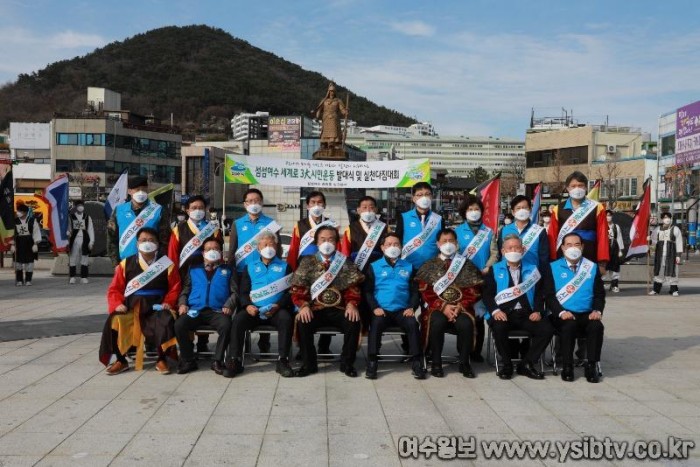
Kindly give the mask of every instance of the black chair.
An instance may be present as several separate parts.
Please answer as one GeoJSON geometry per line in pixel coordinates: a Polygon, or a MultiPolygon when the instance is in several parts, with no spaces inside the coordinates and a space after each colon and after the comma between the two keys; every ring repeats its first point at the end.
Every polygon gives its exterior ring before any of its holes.
{"type": "MultiPolygon", "coordinates": [[[[490,326],[488,326],[487,345],[487,354],[486,359],[488,363],[496,368],[497,373],[500,371],[499,366],[499,355],[496,347],[495,340],[492,334],[492,330],[490,326]]],[[[529,332],[522,330],[511,330],[508,335],[509,340],[531,339],[531,336],[529,332]]],[[[540,365],[540,371],[544,372],[544,356],[540,355],[539,361],[540,365]]],[[[511,357],[511,361],[517,363],[523,360],[520,358],[515,358],[511,357]]]]}

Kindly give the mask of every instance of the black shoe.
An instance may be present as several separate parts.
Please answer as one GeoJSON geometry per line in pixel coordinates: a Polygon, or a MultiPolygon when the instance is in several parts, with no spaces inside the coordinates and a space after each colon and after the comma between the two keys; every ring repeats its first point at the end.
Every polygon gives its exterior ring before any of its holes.
{"type": "Polygon", "coordinates": [[[433,365],[430,372],[432,376],[440,378],[444,377],[444,372],[442,366],[437,366],[433,365]]]}
{"type": "Polygon", "coordinates": [[[353,365],[341,363],[340,366],[339,370],[347,376],[350,377],[355,377],[357,376],[357,372],[353,365]]]}
{"type": "Polygon", "coordinates": [[[470,360],[471,362],[482,363],[485,361],[483,357],[480,353],[475,352],[470,354],[470,360]]]}
{"type": "Polygon", "coordinates": [[[294,372],[289,363],[289,360],[286,358],[280,358],[276,364],[276,372],[282,376],[286,378],[294,376],[294,372]]]}
{"type": "Polygon", "coordinates": [[[316,374],[318,372],[318,368],[317,367],[308,369],[303,366],[296,370],[294,375],[297,377],[305,377],[312,374],[316,374]]]}
{"type": "Polygon", "coordinates": [[[225,368],[223,371],[223,376],[227,378],[232,378],[239,374],[243,372],[243,368],[239,359],[230,359],[226,361],[225,368]]]}
{"type": "Polygon", "coordinates": [[[505,364],[497,374],[500,379],[505,380],[509,380],[512,378],[513,374],[513,368],[512,364],[505,364]]]}
{"type": "Polygon", "coordinates": [[[526,376],[531,379],[541,380],[544,379],[544,374],[536,368],[535,368],[533,364],[528,362],[526,363],[523,362],[517,365],[517,374],[524,376],[526,376]]]}
{"type": "Polygon", "coordinates": [[[325,361],[334,359],[333,358],[333,356],[329,355],[322,355],[325,354],[330,354],[331,352],[330,347],[327,347],[323,346],[323,347],[319,346],[317,349],[317,353],[319,361],[320,360],[325,360],[325,361]]]}
{"type": "Polygon", "coordinates": [[[561,379],[564,381],[569,382],[573,382],[574,380],[574,370],[573,365],[565,365],[561,372],[561,379]]]}
{"type": "Polygon", "coordinates": [[[596,363],[586,363],[585,367],[584,372],[586,379],[589,383],[599,383],[599,376],[596,363]]]}
{"type": "Polygon", "coordinates": [[[214,360],[211,364],[211,370],[212,370],[218,375],[222,375],[224,370],[224,366],[221,361],[214,360]]]}
{"type": "Polygon", "coordinates": [[[426,379],[427,372],[426,369],[423,365],[421,360],[414,360],[412,364],[412,374],[415,379],[421,380],[426,379]]]}
{"type": "Polygon", "coordinates": [[[460,363],[459,366],[459,370],[462,374],[464,377],[472,379],[476,377],[469,363],[460,363]]]}
{"type": "Polygon", "coordinates": [[[178,366],[177,370],[177,374],[184,374],[192,372],[197,370],[198,368],[197,362],[193,360],[189,361],[181,360],[178,366]]]}
{"type": "Polygon", "coordinates": [[[369,362],[368,360],[365,376],[368,379],[373,379],[371,380],[377,379],[378,361],[376,360],[370,360],[369,362]]]}

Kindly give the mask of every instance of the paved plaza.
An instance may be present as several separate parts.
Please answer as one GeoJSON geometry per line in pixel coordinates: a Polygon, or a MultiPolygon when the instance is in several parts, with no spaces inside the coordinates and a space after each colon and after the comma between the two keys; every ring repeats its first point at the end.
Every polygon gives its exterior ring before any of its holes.
{"type": "MultiPolygon", "coordinates": [[[[306,378],[282,379],[274,370],[274,363],[248,363],[244,374],[228,380],[209,371],[207,362],[201,362],[199,371],[185,375],[159,375],[148,363],[145,370],[108,377],[96,356],[106,311],[105,291],[110,278],[93,278],[88,285],[68,285],[66,278],[52,277],[46,268],[36,271],[33,287],[15,287],[11,269],[0,269],[0,466],[29,465],[51,466],[218,465],[304,466],[503,465],[505,460],[487,460],[478,450],[474,460],[400,459],[397,448],[401,436],[473,436],[478,440],[578,440],[585,436],[623,441],[652,440],[667,442],[669,436],[700,443],[700,260],[694,257],[684,266],[680,297],[646,296],[644,284],[624,284],[621,294],[609,295],[605,316],[606,333],[602,365],[605,376],[600,384],[588,384],[578,368],[575,383],[565,383],[548,372],[545,382],[516,376],[510,381],[500,381],[488,364],[475,364],[476,380],[463,379],[454,365],[446,367],[445,379],[413,380],[407,364],[381,363],[379,379],[372,381],[363,378],[366,340],[358,357],[361,376],[353,380],[338,372],[336,363],[322,364],[320,373],[306,378]]],[[[687,461],[658,460],[661,465],[700,465],[700,447],[696,447],[687,461]]],[[[558,465],[557,458],[514,460],[513,465],[558,465]]],[[[628,459],[623,461],[596,461],[596,465],[637,465],[640,461],[628,459]]],[[[446,349],[454,349],[453,341],[447,340],[446,349]]],[[[399,346],[385,339],[385,347],[399,346]]],[[[341,340],[335,337],[333,345],[338,348],[341,340]]]]}

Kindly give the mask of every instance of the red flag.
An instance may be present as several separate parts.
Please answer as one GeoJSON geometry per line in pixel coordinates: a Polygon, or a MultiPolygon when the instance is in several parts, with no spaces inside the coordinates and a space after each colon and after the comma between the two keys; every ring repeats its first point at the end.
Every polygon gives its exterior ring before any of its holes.
{"type": "Polygon", "coordinates": [[[638,257],[642,257],[646,256],[649,250],[647,239],[649,229],[649,225],[651,213],[651,177],[649,177],[644,185],[644,190],[635,214],[630,230],[630,238],[631,242],[627,254],[627,258],[638,257]]]}
{"type": "Polygon", "coordinates": [[[500,208],[500,179],[501,175],[499,172],[497,175],[476,187],[471,193],[478,195],[484,206],[484,211],[482,215],[482,220],[485,225],[495,231],[496,231],[498,227],[500,208]]]}

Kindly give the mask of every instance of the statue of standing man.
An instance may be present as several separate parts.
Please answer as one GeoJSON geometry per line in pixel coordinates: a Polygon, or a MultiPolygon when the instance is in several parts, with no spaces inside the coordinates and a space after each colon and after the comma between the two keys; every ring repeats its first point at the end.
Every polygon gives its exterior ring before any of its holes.
{"type": "Polygon", "coordinates": [[[322,126],[320,138],[322,152],[335,152],[331,150],[338,149],[342,150],[344,139],[341,127],[341,119],[346,118],[348,114],[348,110],[342,100],[336,97],[336,91],[335,82],[330,82],[326,95],[320,103],[315,111],[315,115],[317,119],[321,120],[322,126]]]}

